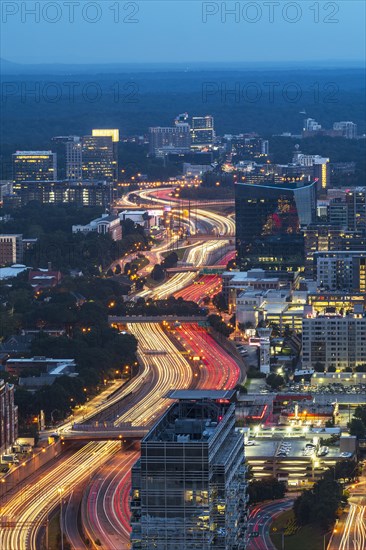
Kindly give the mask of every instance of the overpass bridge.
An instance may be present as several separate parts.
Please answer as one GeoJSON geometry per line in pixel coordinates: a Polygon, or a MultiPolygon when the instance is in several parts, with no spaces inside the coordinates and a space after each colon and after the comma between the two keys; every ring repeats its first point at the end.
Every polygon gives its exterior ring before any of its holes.
{"type": "Polygon", "coordinates": [[[119,425],[110,422],[96,423],[90,424],[74,424],[71,431],[62,432],[60,438],[65,441],[96,441],[117,440],[122,441],[127,439],[140,440],[148,433],[149,429],[144,427],[130,425],[132,423],[123,423],[119,425]]]}
{"type": "Polygon", "coordinates": [[[209,274],[218,275],[223,273],[226,269],[226,265],[201,266],[193,266],[182,265],[184,266],[179,266],[172,268],[167,268],[165,272],[169,275],[185,272],[198,272],[201,274],[209,274]]]}
{"type": "Polygon", "coordinates": [[[207,321],[207,316],[204,315],[200,316],[175,316],[171,315],[157,316],[152,316],[136,315],[132,316],[126,315],[128,316],[108,316],[108,320],[109,324],[113,324],[140,323],[153,323],[151,322],[160,323],[166,321],[184,323],[201,323],[207,321]]]}

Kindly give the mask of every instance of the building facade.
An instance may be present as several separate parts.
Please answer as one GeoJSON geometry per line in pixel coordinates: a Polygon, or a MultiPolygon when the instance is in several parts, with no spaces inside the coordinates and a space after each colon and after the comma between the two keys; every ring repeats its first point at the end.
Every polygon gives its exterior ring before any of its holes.
{"type": "Polygon", "coordinates": [[[341,251],[357,251],[364,252],[366,249],[366,237],[364,232],[360,231],[350,231],[343,228],[337,228],[329,224],[311,224],[303,230],[304,237],[305,257],[305,276],[316,279],[316,264],[314,258],[314,254],[318,252],[341,251]]]}
{"type": "Polygon", "coordinates": [[[82,138],[82,179],[88,181],[98,181],[103,180],[109,182],[117,182],[118,176],[118,166],[117,143],[113,141],[113,136],[109,135],[93,135],[91,136],[86,136],[82,138]]]}
{"type": "Polygon", "coordinates": [[[274,270],[289,269],[297,270],[303,265],[304,251],[304,241],[301,228],[311,223],[314,219],[316,211],[316,193],[315,182],[307,184],[280,184],[248,184],[238,183],[235,187],[236,233],[236,245],[239,266],[243,271],[251,267],[261,267],[274,270]]]}
{"type": "Polygon", "coordinates": [[[92,220],[89,224],[85,225],[72,225],[72,233],[87,233],[92,231],[104,235],[108,234],[111,236],[112,240],[117,241],[122,239],[122,230],[121,221],[119,217],[114,215],[104,214],[99,218],[92,220]]]}
{"type": "Polygon", "coordinates": [[[315,252],[314,259],[316,265],[317,281],[317,286],[332,291],[340,290],[362,292],[366,290],[364,269],[366,258],[366,252],[354,251],[335,251],[331,252],[315,252]]]}
{"type": "Polygon", "coordinates": [[[33,181],[57,181],[57,155],[51,151],[18,151],[12,155],[13,167],[13,178],[14,182],[33,181]]]}
{"type": "Polygon", "coordinates": [[[149,127],[149,153],[155,156],[162,157],[170,153],[177,154],[190,153],[191,142],[190,125],[185,122],[176,122],[175,126],[169,127],[149,127]]]}
{"type": "Polygon", "coordinates": [[[326,308],[319,314],[310,306],[306,306],[304,310],[302,338],[303,339],[302,366],[306,369],[314,368],[317,364],[327,372],[330,368],[334,371],[341,372],[347,369],[353,370],[357,367],[366,363],[366,318],[364,305],[356,305],[350,312],[333,308],[326,308]]]}
{"type": "Polygon", "coordinates": [[[18,408],[14,403],[14,385],[4,382],[4,380],[0,379],[0,453],[3,453],[14,444],[18,436],[18,408]]]}
{"type": "Polygon", "coordinates": [[[23,259],[23,238],[22,234],[2,234],[0,237],[0,265],[3,266],[22,263],[23,259]]]}
{"type": "Polygon", "coordinates": [[[116,200],[117,196],[117,190],[114,183],[105,181],[87,182],[57,181],[59,182],[23,182],[19,184],[15,194],[19,199],[22,206],[33,200],[46,204],[74,204],[80,206],[100,206],[104,208],[109,208],[110,204],[116,200]]]}
{"type": "Polygon", "coordinates": [[[215,137],[214,124],[214,120],[212,116],[203,116],[199,117],[192,117],[191,136],[191,145],[193,149],[199,149],[208,147],[212,147],[215,137]]]}
{"type": "Polygon", "coordinates": [[[235,431],[235,406],[226,400],[226,394],[235,392],[216,392],[185,391],[172,393],[180,394],[180,400],[172,406],[143,440],[141,444],[141,459],[133,466],[131,495],[132,529],[131,540],[133,549],[182,550],[237,550],[245,548],[246,507],[246,492],[243,437],[235,431]],[[211,398],[211,394],[216,394],[216,399],[211,398]]]}

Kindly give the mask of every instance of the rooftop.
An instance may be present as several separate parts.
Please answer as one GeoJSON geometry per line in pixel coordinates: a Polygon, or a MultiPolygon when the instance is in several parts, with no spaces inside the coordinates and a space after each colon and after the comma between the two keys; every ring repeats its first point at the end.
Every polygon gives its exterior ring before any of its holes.
{"type": "Polygon", "coordinates": [[[231,400],[235,394],[235,390],[170,390],[166,397],[171,399],[188,400],[199,400],[206,399],[215,400],[220,399],[231,400]]]}

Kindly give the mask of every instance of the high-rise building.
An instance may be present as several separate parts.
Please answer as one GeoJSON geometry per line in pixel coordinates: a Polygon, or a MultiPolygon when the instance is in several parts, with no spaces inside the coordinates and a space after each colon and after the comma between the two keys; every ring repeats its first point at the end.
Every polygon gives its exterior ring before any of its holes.
{"type": "Polygon", "coordinates": [[[5,383],[3,379],[0,379],[0,453],[3,453],[11,447],[15,442],[18,436],[18,408],[14,403],[14,384],[5,383]]]}
{"type": "Polygon", "coordinates": [[[23,261],[23,238],[22,234],[0,234],[0,265],[2,266],[6,265],[19,264],[23,261]]]}
{"type": "Polygon", "coordinates": [[[305,276],[316,278],[316,265],[314,261],[314,254],[317,252],[340,251],[360,251],[362,252],[366,250],[366,237],[364,232],[356,231],[349,231],[344,228],[340,228],[327,224],[311,224],[303,230],[304,237],[305,257],[305,276]]]}
{"type": "Polygon", "coordinates": [[[117,192],[115,183],[103,181],[82,182],[64,181],[58,181],[56,182],[24,182],[19,184],[19,188],[16,191],[16,196],[20,198],[20,205],[24,205],[34,200],[45,204],[74,204],[80,206],[100,206],[107,209],[117,199],[117,192]]]}
{"type": "Polygon", "coordinates": [[[342,136],[348,139],[355,139],[357,136],[357,125],[354,123],[350,121],[342,121],[338,122],[333,123],[333,130],[342,132],[342,136]]]}
{"type": "Polygon", "coordinates": [[[269,141],[260,137],[244,135],[243,133],[238,135],[231,135],[223,136],[227,143],[226,148],[227,152],[232,154],[233,158],[233,162],[243,160],[260,160],[265,161],[269,154],[269,141]]]}
{"type": "Polygon", "coordinates": [[[132,529],[131,540],[133,549],[182,550],[240,550],[245,548],[246,508],[246,492],[243,437],[235,431],[235,408],[231,401],[234,391],[173,391],[171,397],[178,399],[141,442],[141,457],[132,470],[131,508],[132,516],[131,521],[132,529]]]}
{"type": "Polygon", "coordinates": [[[353,281],[352,285],[355,290],[366,295],[366,259],[364,255],[360,255],[353,258],[352,267],[352,281],[353,281]]]}
{"type": "Polygon", "coordinates": [[[187,112],[177,116],[172,127],[149,127],[149,153],[162,158],[170,153],[175,154],[184,154],[190,152],[191,143],[190,124],[187,122],[188,116],[187,112]]]}
{"type": "Polygon", "coordinates": [[[348,207],[348,228],[351,230],[358,231],[359,230],[366,231],[366,187],[355,187],[357,188],[347,189],[345,195],[345,200],[348,207]]]}
{"type": "Polygon", "coordinates": [[[252,267],[260,267],[277,270],[284,269],[292,269],[297,270],[303,266],[304,252],[304,242],[301,228],[308,225],[315,219],[316,209],[316,182],[305,183],[298,182],[289,184],[281,184],[265,183],[255,184],[239,183],[235,185],[236,233],[236,247],[240,269],[244,271],[252,267]]]}
{"type": "Polygon", "coordinates": [[[93,129],[92,132],[92,136],[97,137],[111,137],[113,142],[114,143],[118,143],[120,138],[119,137],[119,130],[117,129],[93,129]]]}
{"type": "Polygon", "coordinates": [[[192,141],[191,144],[193,149],[198,149],[212,147],[215,137],[214,124],[214,120],[212,116],[203,116],[199,117],[192,117],[191,136],[192,141]]]}
{"type": "Polygon", "coordinates": [[[58,165],[57,170],[59,180],[80,181],[82,180],[82,146],[80,136],[70,135],[72,136],[57,136],[52,138],[57,154],[58,165]]]}
{"type": "Polygon", "coordinates": [[[118,167],[117,144],[113,139],[112,135],[86,136],[82,138],[82,179],[90,181],[99,181],[104,180],[108,182],[116,182],[118,178],[118,167]]]}
{"type": "Polygon", "coordinates": [[[303,167],[313,167],[312,175],[314,179],[318,182],[318,192],[325,191],[329,184],[330,173],[329,166],[330,158],[321,157],[320,155],[314,155],[304,154],[299,151],[296,151],[293,157],[293,164],[303,167]]]}
{"type": "Polygon", "coordinates": [[[18,151],[12,155],[13,167],[13,178],[14,182],[31,181],[57,181],[57,155],[51,151],[18,151]]]}
{"type": "Polygon", "coordinates": [[[303,131],[306,132],[315,132],[321,130],[322,127],[315,119],[309,118],[305,119],[304,120],[304,124],[303,131]]]}
{"type": "Polygon", "coordinates": [[[338,290],[361,292],[365,290],[364,269],[366,257],[366,249],[364,252],[358,251],[337,251],[328,252],[314,252],[314,262],[316,265],[316,272],[317,286],[322,287],[330,291],[340,291],[338,290]]]}
{"type": "Polygon", "coordinates": [[[349,368],[353,370],[357,366],[365,364],[366,350],[366,317],[363,304],[354,305],[353,311],[334,311],[334,308],[327,308],[321,313],[317,312],[310,306],[305,306],[304,311],[302,335],[303,347],[302,365],[304,369],[314,368],[318,364],[328,371],[330,367],[338,372],[349,368]]]}

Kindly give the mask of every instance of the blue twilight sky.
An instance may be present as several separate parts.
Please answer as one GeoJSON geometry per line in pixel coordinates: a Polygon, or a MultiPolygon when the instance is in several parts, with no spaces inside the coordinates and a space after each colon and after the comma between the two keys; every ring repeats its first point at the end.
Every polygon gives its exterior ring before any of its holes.
{"type": "Polygon", "coordinates": [[[1,0],[1,58],[18,63],[146,63],[172,62],[176,63],[203,62],[296,62],[333,60],[345,64],[350,61],[360,61],[365,59],[365,0],[316,1],[298,0],[297,2],[264,0],[234,2],[187,0],[144,1],[100,0],[41,0],[37,1],[1,0]]]}

